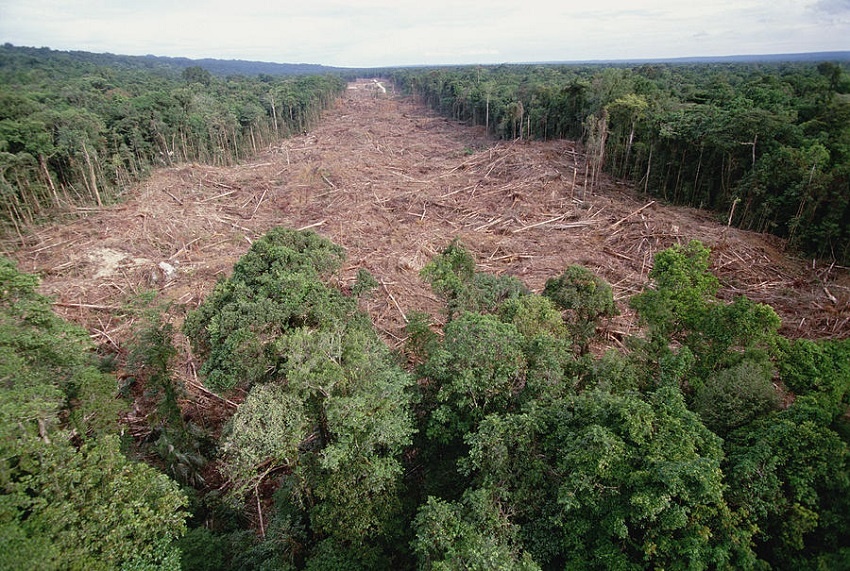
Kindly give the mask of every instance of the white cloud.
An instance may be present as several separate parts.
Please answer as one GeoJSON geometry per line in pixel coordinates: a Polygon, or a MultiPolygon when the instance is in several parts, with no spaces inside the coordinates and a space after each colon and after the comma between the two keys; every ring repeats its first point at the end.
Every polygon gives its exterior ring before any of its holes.
{"type": "Polygon", "coordinates": [[[679,0],[602,0],[552,3],[544,0],[414,0],[309,0],[305,1],[229,0],[186,0],[179,2],[160,0],[0,0],[0,40],[15,44],[133,54],[232,58],[354,66],[371,66],[440,63],[480,63],[665,57],[848,49],[846,37],[850,0],[820,0],[805,2],[786,0],[719,0],[685,4],[679,0]]]}

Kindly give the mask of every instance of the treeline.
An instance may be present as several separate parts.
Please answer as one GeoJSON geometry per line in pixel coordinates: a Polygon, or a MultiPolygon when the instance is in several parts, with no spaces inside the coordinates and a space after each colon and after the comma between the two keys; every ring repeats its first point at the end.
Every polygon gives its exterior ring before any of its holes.
{"type": "Polygon", "coordinates": [[[62,52],[6,47],[0,49],[0,225],[21,231],[21,227],[52,213],[77,205],[100,205],[113,199],[123,188],[144,176],[152,168],[190,161],[229,166],[265,148],[277,140],[308,128],[345,88],[344,80],[334,76],[272,77],[216,76],[197,65],[178,72],[171,68],[141,72],[138,68],[103,67],[97,59],[76,58],[62,52]]]}
{"type": "Polygon", "coordinates": [[[792,247],[810,255],[850,262],[850,78],[845,64],[824,63],[722,64],[648,64],[637,66],[509,66],[395,70],[394,81],[445,115],[485,127],[497,137],[516,139],[580,138],[586,144],[592,179],[601,168],[633,183],[636,189],[669,202],[714,210],[739,227],[783,236],[792,247]]]}

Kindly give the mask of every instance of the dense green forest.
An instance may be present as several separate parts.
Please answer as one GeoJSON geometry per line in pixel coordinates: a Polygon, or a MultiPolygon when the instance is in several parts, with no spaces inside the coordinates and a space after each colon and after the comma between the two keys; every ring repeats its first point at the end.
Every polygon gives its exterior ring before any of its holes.
{"type": "Polygon", "coordinates": [[[556,65],[475,67],[395,70],[391,76],[396,83],[442,113],[458,120],[484,126],[496,136],[511,139],[579,138],[585,142],[592,181],[601,169],[633,183],[637,190],[669,202],[716,210],[721,218],[743,228],[774,233],[787,239],[790,245],[804,254],[850,262],[850,79],[846,63],[771,63],[600,65],[556,65]]]}
{"type": "Polygon", "coordinates": [[[142,56],[132,56],[108,53],[96,53],[81,51],[59,51],[44,47],[40,48],[16,46],[7,43],[2,48],[26,56],[31,61],[47,57],[72,68],[77,68],[80,64],[140,71],[155,71],[178,74],[190,67],[202,67],[213,75],[220,76],[257,76],[262,75],[279,76],[341,74],[351,73],[350,69],[311,64],[300,64],[237,60],[227,60],[207,58],[197,59],[148,55],[142,56]]]}
{"type": "Polygon", "coordinates": [[[23,233],[22,227],[72,207],[98,205],[114,201],[128,186],[144,177],[153,168],[194,161],[227,166],[252,155],[287,136],[307,129],[346,87],[340,76],[217,76],[201,66],[147,68],[133,64],[104,65],[103,56],[18,48],[5,45],[0,51],[0,226],[23,233]]]}
{"type": "Polygon", "coordinates": [[[696,241],[657,254],[648,287],[629,301],[643,324],[642,333],[626,340],[625,348],[603,350],[598,333],[617,311],[609,284],[581,266],[567,267],[535,295],[515,278],[479,272],[464,245],[454,240],[420,274],[444,302],[446,324],[438,335],[431,324],[438,316],[410,314],[406,346],[399,354],[389,351],[358,304],[378,283],[363,270],[352,287],[340,289],[338,277],[346,252],[315,233],[276,228],[256,242],[201,305],[187,314],[183,327],[203,365],[202,373],[210,390],[246,395],[218,439],[179,414],[180,381],[170,376],[173,329],[155,310],[144,310],[128,369],[158,404],[148,419],[153,433],[141,444],[116,437],[115,380],[97,367],[83,333],[52,316],[48,301],[34,293],[36,280],[3,262],[0,286],[0,350],[2,354],[2,500],[0,504],[1,568],[254,569],[838,569],[850,566],[850,424],[850,341],[791,341],[778,335],[779,319],[771,308],[740,298],[728,303],[717,299],[718,280],[708,271],[708,250],[696,241]],[[212,462],[224,483],[211,487],[203,480],[212,462]],[[170,476],[127,458],[141,453],[170,476]]]}

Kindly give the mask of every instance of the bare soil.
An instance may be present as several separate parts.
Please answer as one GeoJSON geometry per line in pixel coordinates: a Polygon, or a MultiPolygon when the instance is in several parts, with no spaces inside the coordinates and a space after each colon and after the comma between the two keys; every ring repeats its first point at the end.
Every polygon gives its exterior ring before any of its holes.
{"type": "MultiPolygon", "coordinates": [[[[606,333],[614,344],[636,331],[635,315],[627,307],[628,298],[645,286],[655,252],[698,238],[712,249],[712,267],[721,280],[723,299],[741,295],[772,305],[783,320],[782,333],[789,337],[838,338],[850,336],[850,274],[849,269],[789,256],[781,239],[726,227],[720,217],[692,209],[661,205],[626,185],[603,176],[590,188],[583,149],[572,141],[493,141],[482,130],[443,119],[413,100],[379,92],[371,81],[355,82],[312,132],[279,143],[236,167],[216,167],[188,164],[159,170],[111,207],[78,211],[75,219],[35,229],[23,243],[5,247],[23,270],[41,275],[43,292],[54,297],[59,314],[86,327],[104,349],[123,351],[138,315],[127,308],[144,292],[154,290],[171,305],[169,311],[178,325],[186,310],[196,307],[255,240],[275,225],[312,229],[346,248],[349,262],[337,277],[344,288],[352,284],[359,267],[368,269],[382,285],[362,303],[389,344],[397,346],[404,339],[404,314],[416,310],[440,316],[440,303],[418,276],[423,265],[457,236],[475,254],[479,270],[514,275],[536,291],[571,264],[583,264],[611,282],[622,312],[606,333]]],[[[182,370],[189,384],[201,391],[187,343],[182,338],[182,370]]]]}

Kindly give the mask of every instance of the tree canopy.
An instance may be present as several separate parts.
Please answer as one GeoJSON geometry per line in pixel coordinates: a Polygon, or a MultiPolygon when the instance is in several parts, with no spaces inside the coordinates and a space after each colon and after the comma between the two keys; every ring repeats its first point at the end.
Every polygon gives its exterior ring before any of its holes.
{"type": "Polygon", "coordinates": [[[0,257],[0,446],[0,538],[4,547],[0,552],[0,569],[180,569],[180,552],[172,542],[185,532],[187,498],[175,482],[148,464],[132,461],[122,452],[118,432],[118,415],[121,403],[116,397],[116,379],[98,370],[86,332],[65,322],[52,313],[50,300],[36,293],[36,277],[18,272],[11,262],[0,257]]]}

